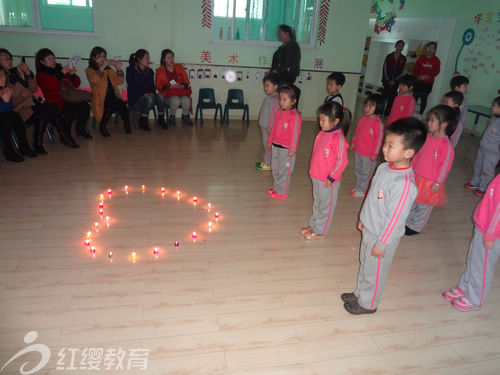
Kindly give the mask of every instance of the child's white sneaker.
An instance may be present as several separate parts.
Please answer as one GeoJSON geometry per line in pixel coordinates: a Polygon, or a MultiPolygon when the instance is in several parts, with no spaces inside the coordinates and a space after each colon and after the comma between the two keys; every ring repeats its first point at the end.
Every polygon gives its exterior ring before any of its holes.
{"type": "Polygon", "coordinates": [[[456,287],[442,293],[442,296],[446,299],[450,301],[453,301],[461,297],[464,297],[466,293],[464,291],[457,287],[456,287]]]}

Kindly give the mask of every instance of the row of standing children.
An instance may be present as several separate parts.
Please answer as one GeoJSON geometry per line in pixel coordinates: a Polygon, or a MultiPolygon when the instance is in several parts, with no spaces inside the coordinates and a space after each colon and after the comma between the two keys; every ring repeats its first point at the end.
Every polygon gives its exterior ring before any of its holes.
{"type": "MultiPolygon", "coordinates": [[[[423,228],[433,207],[442,205],[447,201],[443,184],[451,168],[454,156],[454,148],[457,144],[466,119],[463,113],[466,106],[463,94],[467,91],[468,80],[464,77],[454,77],[451,82],[452,91],[445,95],[441,104],[429,111],[428,131],[419,120],[411,118],[415,110],[415,101],[411,93],[415,81],[412,76],[405,76],[400,83],[399,95],[388,120],[383,151],[385,162],[377,170],[374,179],[370,181],[384,137],[384,126],[381,120],[383,101],[379,94],[370,95],[365,101],[364,115],[359,121],[351,147],[355,154],[356,187],[350,190],[353,197],[366,197],[361,212],[358,227],[363,233],[357,285],[354,292],[340,295],[346,310],[353,314],[372,313],[376,311],[393,256],[402,236],[416,234],[423,228]]],[[[327,80],[328,97],[318,111],[321,130],[315,139],[309,172],[313,185],[313,213],[307,226],[301,229],[301,234],[308,240],[325,237],[331,224],[343,170],[348,165],[346,136],[349,125],[342,127],[344,108],[335,102],[343,102],[339,91],[346,80],[341,73],[332,73],[327,80]]],[[[266,152],[263,157],[263,162],[257,163],[257,169],[272,169],[276,185],[267,192],[275,199],[286,199],[302,120],[295,107],[298,98],[294,87],[288,86],[280,88],[277,81],[272,82],[273,89],[266,89],[272,76],[264,79],[266,98],[259,117],[266,152]],[[295,124],[289,129],[289,117],[275,116],[276,111],[294,111],[295,124]],[[283,154],[280,162],[274,164],[278,170],[276,174],[268,152],[272,150],[283,154]],[[292,135],[292,142],[284,145],[283,139],[272,136],[280,133],[292,135]],[[282,128],[273,133],[274,125],[282,128]]],[[[445,298],[452,300],[455,307],[465,311],[474,309],[458,286],[452,289],[456,293],[456,301],[448,294],[445,298]]]]}

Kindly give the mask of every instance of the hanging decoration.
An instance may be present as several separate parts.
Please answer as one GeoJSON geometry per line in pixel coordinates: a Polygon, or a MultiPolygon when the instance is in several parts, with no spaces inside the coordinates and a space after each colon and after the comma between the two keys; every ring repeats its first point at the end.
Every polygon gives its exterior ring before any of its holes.
{"type": "MultiPolygon", "coordinates": [[[[387,30],[385,31],[391,32],[392,28],[396,21],[395,22],[396,17],[396,13],[394,9],[386,13],[385,16],[382,16],[382,10],[377,0],[375,0],[372,5],[371,13],[376,17],[374,30],[378,35],[382,31],[387,30]]],[[[399,0],[400,4],[399,9],[400,10],[404,9],[405,4],[405,0],[399,0]]],[[[394,4],[394,0],[389,0],[389,4],[394,4]]]]}
{"type": "Polygon", "coordinates": [[[321,0],[321,2],[319,14],[319,25],[317,35],[317,40],[321,46],[325,41],[326,37],[327,24],[330,4],[330,0],[321,0]]]}
{"type": "Polygon", "coordinates": [[[212,0],[202,0],[201,5],[201,24],[202,28],[205,27],[209,29],[212,29],[212,0]]]}
{"type": "Polygon", "coordinates": [[[455,72],[459,71],[458,70],[458,63],[460,55],[464,46],[468,46],[469,45],[473,42],[475,37],[475,33],[474,29],[470,28],[468,28],[464,33],[462,37],[462,45],[457,55],[455,63],[455,72]]]}

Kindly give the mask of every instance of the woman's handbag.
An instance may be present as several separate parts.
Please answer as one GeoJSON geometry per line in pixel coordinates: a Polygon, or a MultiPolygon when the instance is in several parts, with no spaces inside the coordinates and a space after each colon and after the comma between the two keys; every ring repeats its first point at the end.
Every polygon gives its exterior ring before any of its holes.
{"type": "Polygon", "coordinates": [[[67,102],[72,103],[90,102],[92,95],[90,91],[82,90],[75,88],[73,84],[68,79],[63,79],[61,82],[62,88],[60,92],[61,97],[67,102]],[[63,85],[66,81],[68,85],[63,85]]]}

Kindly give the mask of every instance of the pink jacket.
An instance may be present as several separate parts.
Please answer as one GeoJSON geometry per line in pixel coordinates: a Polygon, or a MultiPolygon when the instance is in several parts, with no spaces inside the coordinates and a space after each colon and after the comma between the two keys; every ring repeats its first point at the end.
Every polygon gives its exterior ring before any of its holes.
{"type": "Polygon", "coordinates": [[[341,129],[337,127],[329,131],[320,131],[316,137],[310,162],[309,175],[321,181],[326,181],[327,179],[331,182],[336,183],[341,181],[343,172],[348,164],[348,158],[347,151],[349,146],[341,129]]]}
{"type": "Polygon", "coordinates": [[[300,135],[302,118],[298,111],[294,107],[294,109],[287,111],[280,109],[276,112],[272,128],[271,133],[268,139],[268,144],[272,144],[272,143],[280,145],[290,150],[290,152],[296,152],[300,135]]]}
{"type": "Polygon", "coordinates": [[[444,183],[453,163],[454,155],[454,149],[448,137],[434,137],[430,134],[428,134],[425,144],[413,159],[411,164],[415,174],[416,175],[423,177],[440,185],[444,183]]]}
{"type": "Polygon", "coordinates": [[[362,116],[358,123],[355,134],[352,140],[352,145],[354,148],[354,152],[358,154],[369,158],[378,156],[382,144],[384,132],[384,125],[381,119],[377,117],[375,118],[369,118],[365,116],[362,116]]]}
{"type": "Polygon", "coordinates": [[[500,238],[500,174],[498,174],[489,185],[482,199],[476,208],[473,217],[473,219],[480,232],[483,233],[483,240],[492,242],[500,238]]]}
{"type": "Polygon", "coordinates": [[[416,102],[412,94],[405,94],[403,95],[398,95],[395,99],[392,106],[390,114],[387,120],[387,126],[399,119],[407,117],[411,117],[414,115],[416,104],[416,102]]]}

